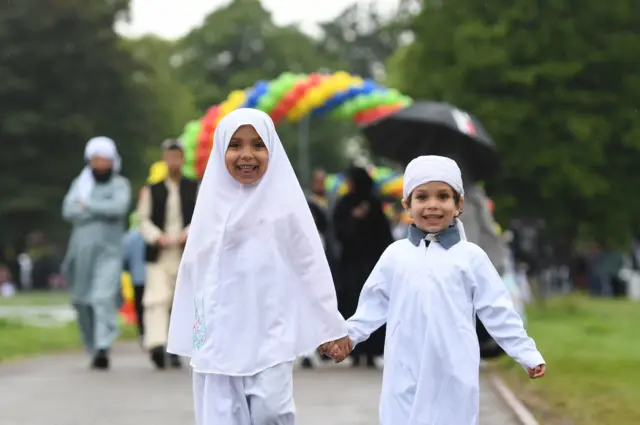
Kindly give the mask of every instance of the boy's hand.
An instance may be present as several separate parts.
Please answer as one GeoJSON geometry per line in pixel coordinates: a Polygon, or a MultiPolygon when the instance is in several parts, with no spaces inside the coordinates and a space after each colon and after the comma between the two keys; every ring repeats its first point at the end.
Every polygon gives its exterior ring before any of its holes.
{"type": "Polygon", "coordinates": [[[329,356],[339,363],[343,361],[348,357],[352,350],[352,344],[350,338],[346,336],[333,342],[329,356]]]}
{"type": "Polygon", "coordinates": [[[527,368],[530,379],[536,379],[544,377],[546,372],[546,365],[544,364],[540,364],[542,365],[539,365],[534,368],[527,368]]]}
{"type": "Polygon", "coordinates": [[[350,338],[346,336],[337,340],[326,343],[322,345],[318,349],[320,353],[332,358],[338,363],[342,362],[351,353],[352,349],[352,344],[350,338]]]}

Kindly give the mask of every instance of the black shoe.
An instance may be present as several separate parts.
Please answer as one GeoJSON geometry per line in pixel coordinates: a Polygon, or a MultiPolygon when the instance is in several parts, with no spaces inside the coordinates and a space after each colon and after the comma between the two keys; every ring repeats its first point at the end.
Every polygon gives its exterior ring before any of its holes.
{"type": "Polygon", "coordinates": [[[108,370],[110,365],[109,364],[109,359],[107,350],[98,350],[94,356],[91,367],[96,370],[108,370]]]}
{"type": "Polygon", "coordinates": [[[157,369],[162,370],[166,368],[166,356],[165,352],[164,347],[159,346],[154,348],[150,350],[150,356],[151,360],[157,369]]]}
{"type": "Polygon", "coordinates": [[[351,366],[354,367],[359,367],[361,362],[360,356],[358,355],[354,356],[352,356],[352,361],[351,366]]]}
{"type": "Polygon", "coordinates": [[[307,357],[303,358],[301,365],[303,369],[313,369],[313,365],[310,358],[305,358],[307,357]]]}
{"type": "Polygon", "coordinates": [[[176,354],[171,354],[170,357],[170,364],[172,368],[176,369],[180,369],[182,368],[182,364],[179,356],[175,355],[176,354]]]}
{"type": "Polygon", "coordinates": [[[366,366],[369,368],[376,368],[375,359],[375,357],[373,356],[367,356],[367,361],[366,366]]]}

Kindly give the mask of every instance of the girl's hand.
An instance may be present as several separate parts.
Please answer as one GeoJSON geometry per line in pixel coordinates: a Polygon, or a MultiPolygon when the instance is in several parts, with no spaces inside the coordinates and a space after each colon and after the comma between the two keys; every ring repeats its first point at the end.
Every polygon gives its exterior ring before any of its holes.
{"type": "Polygon", "coordinates": [[[343,361],[348,357],[352,350],[352,344],[350,338],[346,336],[333,342],[329,356],[339,363],[343,361]]]}
{"type": "Polygon", "coordinates": [[[528,372],[530,379],[536,379],[544,377],[546,372],[546,365],[544,364],[540,364],[542,365],[539,365],[534,368],[528,368],[528,372]]]}

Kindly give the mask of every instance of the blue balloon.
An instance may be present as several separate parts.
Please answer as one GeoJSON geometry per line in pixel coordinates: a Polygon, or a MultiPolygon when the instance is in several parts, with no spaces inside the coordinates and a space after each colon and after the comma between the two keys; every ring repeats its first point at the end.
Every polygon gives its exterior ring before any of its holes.
{"type": "Polygon", "coordinates": [[[268,91],[269,86],[268,82],[262,80],[257,82],[251,90],[243,106],[247,108],[252,108],[256,107],[261,96],[268,91]]]}

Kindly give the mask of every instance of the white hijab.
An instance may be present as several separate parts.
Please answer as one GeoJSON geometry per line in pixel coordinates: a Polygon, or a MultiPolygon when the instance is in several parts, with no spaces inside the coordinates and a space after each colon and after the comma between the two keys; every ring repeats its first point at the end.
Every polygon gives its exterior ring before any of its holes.
{"type": "MultiPolygon", "coordinates": [[[[462,197],[464,196],[464,190],[462,177],[460,168],[455,161],[447,157],[432,155],[427,155],[415,158],[406,167],[403,180],[403,197],[407,200],[415,188],[423,184],[436,181],[447,183],[462,197]]],[[[463,225],[461,220],[455,219],[462,240],[466,240],[466,236],[463,225]]]]}
{"type": "MultiPolygon", "coordinates": [[[[269,225],[283,218],[292,223],[296,222],[311,253],[307,272],[310,277],[304,284],[312,298],[325,298],[316,304],[326,304],[326,311],[331,311],[335,293],[321,240],[303,192],[270,117],[265,113],[256,109],[242,108],[227,114],[219,123],[214,134],[214,145],[199,189],[199,193],[189,229],[189,235],[180,264],[170,326],[168,351],[189,356],[193,343],[190,333],[193,326],[193,298],[202,292],[203,287],[215,287],[220,271],[226,265],[220,264],[223,241],[239,237],[255,238],[255,244],[260,245],[260,235],[253,231],[263,225],[269,225]],[[253,126],[264,142],[269,153],[268,169],[257,183],[250,185],[242,185],[230,175],[225,166],[225,153],[232,136],[239,127],[245,125],[253,126]]],[[[345,322],[335,309],[341,323],[345,322]]],[[[289,240],[281,240],[282,244],[287,245],[289,240]]]]}
{"type": "MultiPolygon", "coordinates": [[[[214,145],[200,187],[195,209],[189,229],[189,236],[182,259],[185,264],[195,262],[199,253],[205,250],[210,252],[209,258],[216,258],[224,233],[258,226],[260,218],[266,218],[271,221],[283,216],[293,213],[303,225],[311,230],[316,229],[303,192],[270,117],[265,113],[255,109],[243,108],[231,112],[220,121],[214,133],[214,145]],[[239,127],[244,125],[250,125],[254,127],[266,145],[269,153],[268,168],[261,180],[253,185],[244,185],[235,180],[225,168],[225,153],[232,136],[239,127]]],[[[318,252],[323,252],[319,237],[310,230],[311,239],[318,241],[318,252]]],[[[197,281],[203,284],[202,275],[197,281]]]]}
{"type": "MultiPolygon", "coordinates": [[[[119,173],[121,166],[121,159],[119,155],[114,141],[107,137],[100,136],[90,139],[87,143],[85,149],[84,158],[87,162],[94,157],[100,157],[108,159],[113,162],[113,172],[119,173]]],[[[78,189],[77,193],[78,199],[87,202],[95,185],[95,180],[90,166],[87,164],[78,177],[78,189]]]]}

